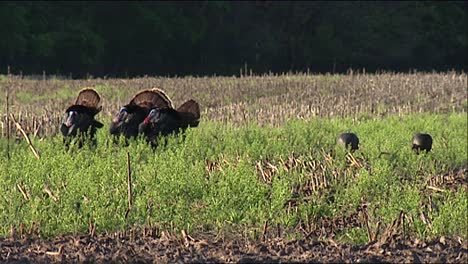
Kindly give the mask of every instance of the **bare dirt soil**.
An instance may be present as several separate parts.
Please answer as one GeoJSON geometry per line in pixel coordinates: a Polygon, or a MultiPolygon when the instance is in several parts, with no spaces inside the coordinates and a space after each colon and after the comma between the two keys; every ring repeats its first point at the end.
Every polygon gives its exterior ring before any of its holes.
{"type": "Polygon", "coordinates": [[[147,228],[130,230],[124,232],[93,235],[64,235],[49,239],[22,239],[0,238],[0,263],[62,263],[77,262],[106,263],[110,262],[121,263],[219,263],[234,262],[238,263],[323,262],[361,263],[366,262],[373,263],[378,262],[401,263],[468,263],[468,250],[467,243],[458,238],[451,238],[441,237],[433,241],[425,242],[418,240],[403,240],[394,234],[360,247],[336,243],[332,238],[318,240],[313,238],[294,240],[287,240],[283,238],[260,239],[256,241],[241,239],[224,239],[210,235],[196,237],[184,234],[177,236],[164,232],[158,232],[153,229],[147,228]]]}

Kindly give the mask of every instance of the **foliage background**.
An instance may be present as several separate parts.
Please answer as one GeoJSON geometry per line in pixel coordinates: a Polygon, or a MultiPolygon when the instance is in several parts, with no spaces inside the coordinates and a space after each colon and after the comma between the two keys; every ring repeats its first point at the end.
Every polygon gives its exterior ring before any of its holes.
{"type": "Polygon", "coordinates": [[[447,1],[441,2],[426,1],[390,2],[317,1],[311,2],[279,1],[222,1],[106,2],[68,2],[5,1],[0,4],[0,72],[6,72],[9,65],[12,72],[27,74],[59,74],[75,78],[90,75],[98,76],[129,77],[147,75],[173,76],[178,75],[238,75],[240,69],[248,68],[257,73],[297,71],[328,72],[346,72],[349,68],[358,69],[364,68],[369,72],[384,70],[407,72],[412,69],[427,71],[466,70],[468,39],[466,31],[468,3],[447,1]]]}

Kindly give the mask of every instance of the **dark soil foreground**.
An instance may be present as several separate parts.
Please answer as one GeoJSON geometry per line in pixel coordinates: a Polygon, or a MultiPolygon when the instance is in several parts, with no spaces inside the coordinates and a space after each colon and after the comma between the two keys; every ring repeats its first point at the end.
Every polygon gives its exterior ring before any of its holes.
{"type": "Polygon", "coordinates": [[[77,262],[106,263],[110,262],[119,263],[189,263],[193,262],[216,263],[237,262],[241,263],[320,262],[333,262],[360,263],[364,262],[415,263],[468,263],[468,249],[467,244],[459,239],[451,239],[443,237],[430,242],[414,241],[401,242],[397,240],[383,241],[375,241],[361,247],[354,247],[349,245],[337,244],[333,239],[326,239],[319,241],[312,239],[288,241],[282,238],[278,238],[255,241],[247,241],[243,239],[231,239],[227,240],[208,235],[203,238],[195,238],[184,233],[178,237],[162,232],[158,235],[153,234],[157,232],[145,230],[137,231],[133,230],[125,232],[109,234],[73,236],[60,236],[50,239],[22,239],[0,238],[0,263],[59,263],[77,262]]]}

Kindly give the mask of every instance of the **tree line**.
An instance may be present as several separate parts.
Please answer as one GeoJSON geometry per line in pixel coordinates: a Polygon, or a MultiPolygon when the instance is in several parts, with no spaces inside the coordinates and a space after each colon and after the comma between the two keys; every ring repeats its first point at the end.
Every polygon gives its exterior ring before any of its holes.
{"type": "Polygon", "coordinates": [[[247,1],[163,1],[157,2],[135,1],[57,2],[56,1],[0,2],[0,73],[4,73],[9,65],[14,72],[21,71],[25,74],[41,74],[44,70],[48,73],[82,77],[86,75],[125,77],[148,75],[174,76],[189,75],[239,75],[239,68],[249,68],[255,73],[298,71],[325,72],[344,72],[351,68],[356,69],[364,68],[369,72],[381,70],[406,72],[414,69],[421,71],[467,70],[468,35],[466,30],[468,2],[397,1],[342,1],[247,1]]]}

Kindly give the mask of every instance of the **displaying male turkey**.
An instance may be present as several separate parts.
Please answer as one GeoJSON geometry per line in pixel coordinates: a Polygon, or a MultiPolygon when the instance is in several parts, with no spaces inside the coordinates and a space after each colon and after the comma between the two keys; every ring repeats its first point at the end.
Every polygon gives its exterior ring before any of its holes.
{"type": "Polygon", "coordinates": [[[60,130],[64,138],[64,143],[68,146],[72,137],[81,136],[79,145],[81,148],[84,138],[82,137],[88,134],[95,145],[94,137],[97,129],[103,127],[103,124],[95,119],[95,117],[101,110],[103,106],[98,106],[100,102],[100,96],[93,88],[82,88],[79,93],[75,103],[66,109],[65,114],[64,121],[61,125],[60,130]]]}
{"type": "Polygon", "coordinates": [[[121,134],[124,135],[126,139],[138,136],[138,126],[148,115],[151,109],[155,108],[164,109],[173,109],[172,103],[169,97],[165,93],[165,92],[157,88],[145,90],[139,92],[131,99],[130,103],[122,107],[114,118],[109,129],[111,134],[117,136],[121,134]]]}
{"type": "Polygon", "coordinates": [[[419,154],[420,151],[424,151],[428,152],[432,149],[432,145],[433,141],[432,137],[428,134],[420,133],[418,133],[414,135],[412,139],[412,150],[419,154]]]}
{"type": "Polygon", "coordinates": [[[345,145],[345,148],[348,148],[348,146],[351,146],[351,151],[353,151],[359,149],[359,139],[356,134],[352,133],[341,133],[337,139],[337,143],[345,145]]]}
{"type": "Polygon", "coordinates": [[[200,111],[199,104],[192,99],[187,101],[176,110],[172,108],[163,109],[157,108],[152,108],[148,115],[139,126],[139,132],[144,134],[149,142],[154,143],[159,136],[165,136],[173,133],[176,134],[183,131],[189,127],[197,127],[200,119],[200,111]]]}

